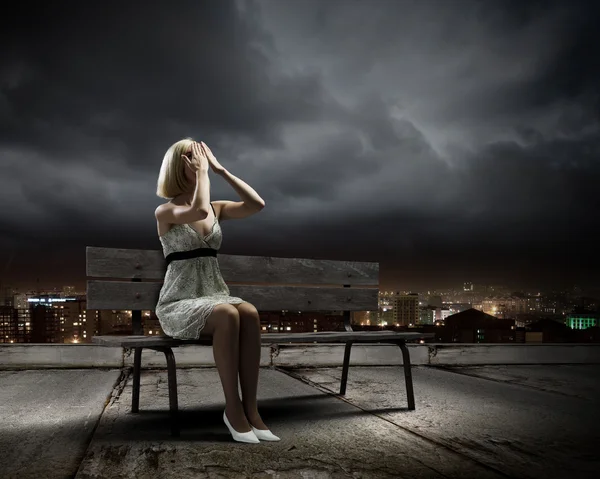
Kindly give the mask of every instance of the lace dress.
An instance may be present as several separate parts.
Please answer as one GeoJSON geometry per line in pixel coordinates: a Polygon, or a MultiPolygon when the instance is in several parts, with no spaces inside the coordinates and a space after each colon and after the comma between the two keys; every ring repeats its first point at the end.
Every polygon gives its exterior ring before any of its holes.
{"type": "MultiPolygon", "coordinates": [[[[230,291],[222,277],[216,256],[201,256],[187,259],[171,261],[168,265],[164,280],[155,309],[155,313],[165,334],[176,339],[198,339],[207,319],[216,305],[225,303],[239,304],[245,301],[241,298],[230,296],[230,291]]],[[[204,238],[188,224],[174,224],[166,234],[159,236],[165,257],[172,252],[187,251],[199,248],[211,248],[216,250],[220,248],[222,240],[221,228],[215,213],[212,229],[204,238]]]]}

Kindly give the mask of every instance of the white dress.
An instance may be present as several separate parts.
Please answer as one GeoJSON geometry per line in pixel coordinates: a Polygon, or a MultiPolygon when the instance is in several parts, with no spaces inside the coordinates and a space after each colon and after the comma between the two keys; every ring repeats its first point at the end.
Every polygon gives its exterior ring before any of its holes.
{"type": "MultiPolygon", "coordinates": [[[[241,298],[230,296],[230,290],[221,276],[217,256],[202,256],[188,259],[170,261],[168,265],[164,280],[155,309],[155,313],[165,334],[176,339],[198,339],[207,319],[216,305],[225,303],[239,304],[245,301],[241,298]]],[[[215,217],[211,232],[203,238],[188,224],[176,224],[165,234],[159,237],[161,242],[165,258],[172,252],[185,251],[201,248],[219,249],[222,241],[222,232],[215,212],[215,217]]]]}

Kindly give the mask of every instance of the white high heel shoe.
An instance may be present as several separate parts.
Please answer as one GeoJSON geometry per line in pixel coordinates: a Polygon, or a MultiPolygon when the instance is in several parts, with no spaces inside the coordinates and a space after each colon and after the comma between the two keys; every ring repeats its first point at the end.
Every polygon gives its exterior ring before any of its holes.
{"type": "Polygon", "coordinates": [[[272,433],[270,430],[260,430],[251,425],[252,430],[256,436],[259,440],[272,441],[280,441],[280,438],[272,433]]]}
{"type": "Polygon", "coordinates": [[[259,439],[252,430],[247,432],[242,433],[238,432],[233,428],[229,422],[224,410],[223,417],[224,421],[235,441],[241,442],[252,443],[260,443],[259,439]]]}

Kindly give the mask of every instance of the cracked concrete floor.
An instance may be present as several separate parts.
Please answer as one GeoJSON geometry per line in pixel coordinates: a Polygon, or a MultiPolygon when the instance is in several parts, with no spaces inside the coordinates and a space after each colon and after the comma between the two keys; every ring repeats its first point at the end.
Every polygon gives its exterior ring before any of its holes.
{"type": "MultiPolygon", "coordinates": [[[[139,414],[131,414],[131,378],[121,394],[105,411],[77,475],[77,479],[134,477],[139,478],[242,478],[247,477],[282,478],[455,478],[475,477],[483,479],[505,477],[455,452],[430,442],[311,386],[276,370],[261,369],[259,384],[259,410],[265,422],[282,441],[251,444],[234,442],[222,419],[224,399],[217,370],[211,369],[178,369],[180,411],[182,426],[181,438],[170,437],[166,371],[143,371],[139,414]]],[[[410,415],[414,412],[399,410],[398,414],[410,415]]]]}
{"type": "MultiPolygon", "coordinates": [[[[511,476],[526,478],[562,479],[566,477],[589,478],[596,477],[600,467],[600,433],[597,426],[600,422],[600,383],[597,379],[600,374],[600,365],[515,365],[435,368],[431,367],[412,367],[416,409],[409,414],[388,409],[406,403],[402,367],[380,367],[376,369],[365,367],[350,368],[345,399],[358,407],[371,412],[423,437],[452,449],[463,455],[511,476]]],[[[294,371],[303,380],[333,392],[339,391],[341,368],[306,370],[294,371]]]]}
{"type": "Polygon", "coordinates": [[[131,414],[131,376],[114,389],[121,370],[33,370],[0,372],[0,475],[1,479],[48,478],[192,478],[260,477],[269,478],[491,478],[504,477],[535,478],[594,478],[600,466],[597,450],[600,394],[598,365],[573,366],[494,366],[459,368],[413,367],[416,411],[407,411],[402,367],[350,367],[346,397],[337,397],[342,368],[323,368],[286,371],[262,368],[259,380],[259,409],[266,424],[283,440],[250,444],[234,442],[222,419],[224,397],[216,368],[177,369],[182,436],[171,438],[166,370],[143,370],[139,414],[131,414]]]}

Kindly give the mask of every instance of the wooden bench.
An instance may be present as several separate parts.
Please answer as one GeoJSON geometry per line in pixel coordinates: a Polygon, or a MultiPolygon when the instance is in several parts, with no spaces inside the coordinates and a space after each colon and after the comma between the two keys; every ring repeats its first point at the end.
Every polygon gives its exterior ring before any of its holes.
{"type": "MultiPolygon", "coordinates": [[[[345,395],[351,348],[354,343],[390,343],[398,345],[401,349],[409,410],[415,410],[415,404],[409,352],[405,341],[434,338],[434,334],[429,333],[381,331],[353,331],[350,322],[350,311],[378,311],[379,264],[372,262],[358,262],[292,258],[263,257],[219,254],[218,259],[221,272],[232,296],[237,296],[251,303],[260,311],[343,311],[344,331],[297,333],[263,333],[261,339],[263,345],[275,345],[285,343],[345,343],[340,395],[345,395]],[[271,283],[267,285],[229,284],[233,283],[271,283]],[[304,285],[329,285],[324,287],[304,285]]],[[[87,308],[94,310],[132,310],[133,336],[95,336],[91,340],[100,346],[134,348],[132,413],[139,412],[141,356],[143,348],[161,351],[166,355],[172,435],[179,436],[176,364],[172,348],[190,344],[212,346],[212,339],[180,340],[165,336],[144,336],[141,322],[141,310],[154,310],[166,271],[166,263],[161,250],[144,250],[86,247],[87,291],[87,308]],[[100,280],[88,279],[91,277],[104,278],[100,280]]]]}

